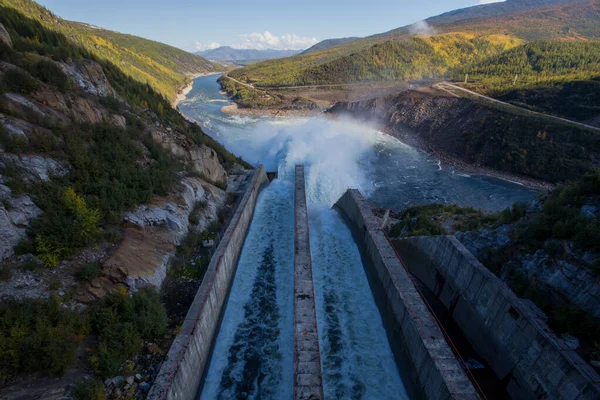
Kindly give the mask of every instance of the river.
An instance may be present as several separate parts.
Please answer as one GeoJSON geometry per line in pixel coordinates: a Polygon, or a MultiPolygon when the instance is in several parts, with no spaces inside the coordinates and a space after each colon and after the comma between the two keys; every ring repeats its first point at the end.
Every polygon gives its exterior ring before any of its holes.
{"type": "Polygon", "coordinates": [[[484,176],[469,176],[444,165],[423,151],[408,146],[372,127],[353,122],[315,118],[228,116],[219,110],[231,101],[219,91],[216,75],[197,78],[186,99],[179,104],[181,112],[198,122],[206,132],[232,152],[252,164],[263,163],[268,171],[278,171],[278,177],[259,197],[255,214],[242,253],[201,395],[201,399],[287,399],[293,396],[293,179],[294,164],[305,164],[306,185],[318,324],[325,395],[328,399],[388,399],[409,398],[409,377],[402,376],[397,367],[360,258],[359,250],[341,216],[330,208],[347,188],[358,188],[377,206],[399,209],[411,205],[445,202],[491,210],[502,210],[514,202],[532,200],[538,192],[520,185],[484,176]]]}

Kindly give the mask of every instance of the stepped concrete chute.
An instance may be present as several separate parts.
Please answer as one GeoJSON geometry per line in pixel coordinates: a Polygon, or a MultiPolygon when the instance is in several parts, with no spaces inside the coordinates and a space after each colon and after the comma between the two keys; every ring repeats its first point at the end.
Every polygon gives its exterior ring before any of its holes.
{"type": "Polygon", "coordinates": [[[294,227],[294,400],[318,400],[324,398],[316,313],[310,249],[310,244],[305,185],[304,166],[298,164],[295,168],[294,227]]]}
{"type": "Polygon", "coordinates": [[[419,395],[429,399],[479,399],[479,395],[446,341],[439,326],[418,292],[409,274],[401,263],[384,233],[380,228],[370,206],[358,190],[348,190],[335,205],[348,219],[364,258],[363,263],[385,325],[392,350],[399,366],[408,365],[419,395]]]}
{"type": "Polygon", "coordinates": [[[210,358],[215,339],[218,333],[222,316],[235,274],[239,257],[253,216],[257,198],[261,190],[269,181],[262,165],[256,168],[251,181],[236,210],[212,258],[200,287],[189,310],[180,332],[175,339],[171,347],[147,398],[152,400],[165,399],[177,399],[188,400],[196,399],[200,385],[210,358]]]}
{"type": "Polygon", "coordinates": [[[400,253],[410,272],[431,290],[450,312],[453,318],[476,351],[487,361],[499,379],[507,381],[507,392],[515,399],[600,399],[600,377],[577,353],[566,346],[546,324],[541,314],[520,299],[495,275],[486,268],[453,236],[434,236],[404,238],[393,242],[400,253]]]}

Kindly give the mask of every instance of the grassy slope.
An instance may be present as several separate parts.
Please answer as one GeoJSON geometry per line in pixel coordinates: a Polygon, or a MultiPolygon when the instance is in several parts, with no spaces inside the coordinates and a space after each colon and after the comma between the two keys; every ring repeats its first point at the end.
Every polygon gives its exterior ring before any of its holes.
{"type": "Polygon", "coordinates": [[[149,84],[156,90],[171,100],[175,99],[178,89],[189,79],[186,75],[213,71],[219,67],[203,58],[164,44],[133,36],[107,30],[76,22],[66,21],[56,16],[46,9],[31,0],[0,0],[1,5],[15,8],[25,15],[39,21],[46,27],[73,39],[92,53],[115,64],[128,75],[140,82],[149,84]]]}
{"type": "Polygon", "coordinates": [[[515,46],[523,41],[547,39],[573,40],[587,38],[600,38],[600,4],[597,0],[578,3],[538,8],[492,17],[470,19],[435,26],[438,34],[429,37],[409,38],[405,28],[388,33],[357,40],[343,45],[289,58],[260,63],[232,72],[231,76],[239,80],[253,82],[260,86],[280,86],[349,82],[372,79],[420,78],[443,73],[456,65],[481,60],[515,46]],[[478,50],[476,41],[496,45],[494,49],[473,53],[474,48],[478,50]],[[422,42],[429,44],[433,51],[423,48],[422,42]],[[430,60],[426,60],[428,54],[432,56],[430,60]]]}

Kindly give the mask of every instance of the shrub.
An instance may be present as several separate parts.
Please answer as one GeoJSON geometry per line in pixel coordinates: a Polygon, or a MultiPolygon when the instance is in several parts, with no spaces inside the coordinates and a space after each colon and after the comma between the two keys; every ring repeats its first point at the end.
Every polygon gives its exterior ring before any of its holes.
{"type": "Polygon", "coordinates": [[[167,316],[165,308],[160,302],[159,294],[154,289],[142,289],[129,298],[126,293],[109,295],[102,304],[96,307],[92,312],[92,326],[99,334],[99,344],[90,361],[96,373],[104,377],[112,376],[118,372],[123,362],[141,350],[143,345],[143,340],[157,337],[164,334],[167,322],[167,316]]]}
{"type": "Polygon", "coordinates": [[[5,72],[2,82],[2,86],[4,91],[9,92],[13,92],[23,94],[28,94],[35,90],[39,88],[39,82],[29,74],[21,69],[15,68],[11,68],[5,72]]]}
{"type": "Polygon", "coordinates": [[[94,263],[87,263],[80,267],[76,272],[76,276],[77,280],[87,282],[91,281],[97,277],[101,275],[101,270],[98,264],[94,263]]]}
{"type": "Polygon", "coordinates": [[[83,379],[77,381],[73,394],[73,400],[107,400],[107,395],[103,383],[97,379],[83,379]]]}
{"type": "Polygon", "coordinates": [[[0,124],[0,144],[6,152],[15,153],[21,152],[27,148],[28,144],[28,140],[26,136],[22,135],[15,134],[11,134],[7,132],[2,124],[0,124]]]}
{"type": "Polygon", "coordinates": [[[89,331],[89,326],[85,317],[82,313],[62,307],[58,299],[53,297],[47,300],[27,300],[20,302],[13,300],[6,300],[0,303],[0,374],[5,376],[22,373],[45,372],[55,375],[61,375],[71,365],[74,360],[78,346],[89,331]]]}
{"type": "Polygon", "coordinates": [[[0,281],[8,281],[11,279],[12,275],[10,268],[4,265],[0,264],[0,281]]]}
{"type": "Polygon", "coordinates": [[[69,188],[59,195],[55,192],[61,188],[50,185],[46,186],[52,197],[45,198],[44,214],[32,223],[32,230],[36,233],[35,240],[36,253],[46,266],[53,267],[57,266],[61,259],[79,249],[93,242],[100,232],[100,215],[98,209],[90,209],[83,198],[76,193],[73,188],[69,188]]]}
{"type": "Polygon", "coordinates": [[[42,59],[41,61],[35,64],[31,70],[32,74],[44,82],[54,86],[62,92],[64,92],[70,88],[70,82],[69,78],[58,65],[54,62],[46,59],[42,59]]]}

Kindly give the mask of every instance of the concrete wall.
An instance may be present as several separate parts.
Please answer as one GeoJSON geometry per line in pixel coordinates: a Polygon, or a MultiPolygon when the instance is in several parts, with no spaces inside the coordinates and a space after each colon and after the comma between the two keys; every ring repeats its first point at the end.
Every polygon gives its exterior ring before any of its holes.
{"type": "Polygon", "coordinates": [[[408,363],[418,394],[430,399],[478,399],[479,396],[447,343],[436,321],[429,311],[415,287],[408,272],[403,267],[372,213],[370,206],[358,190],[348,190],[338,201],[335,206],[347,216],[363,253],[365,267],[380,311],[382,315],[392,349],[399,364],[408,363]]]}
{"type": "Polygon", "coordinates": [[[519,299],[503,282],[486,268],[453,236],[405,238],[397,241],[401,256],[410,272],[430,288],[448,309],[473,347],[489,364],[500,379],[506,379],[508,392],[514,399],[600,399],[600,377],[575,352],[570,350],[549,328],[536,312],[519,299]]]}
{"type": "Polygon", "coordinates": [[[324,398],[319,344],[312,267],[306,198],[304,169],[303,165],[297,165],[295,169],[294,226],[294,400],[306,399],[317,400],[324,398]]]}
{"type": "Polygon", "coordinates": [[[211,260],[201,285],[189,310],[181,330],[171,347],[147,398],[152,400],[163,399],[195,399],[219,329],[221,319],[237,267],[237,263],[252,219],[257,198],[260,191],[268,182],[263,166],[259,166],[255,171],[252,180],[211,260]]]}

